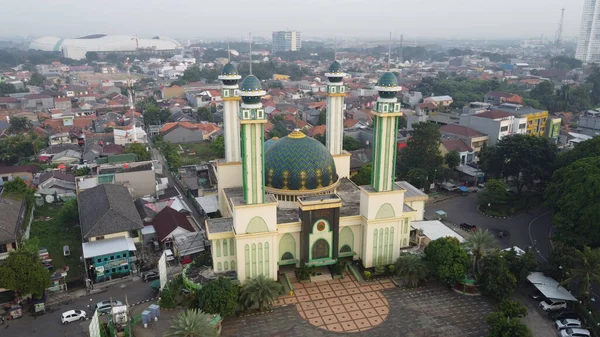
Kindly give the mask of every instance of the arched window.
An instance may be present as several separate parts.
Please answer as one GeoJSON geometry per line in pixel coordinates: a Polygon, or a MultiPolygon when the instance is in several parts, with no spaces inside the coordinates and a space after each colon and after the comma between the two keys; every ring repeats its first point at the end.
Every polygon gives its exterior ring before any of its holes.
{"type": "Polygon", "coordinates": [[[232,260],[230,265],[232,270],[236,270],[236,266],[235,261],[232,260]]]}
{"type": "Polygon", "coordinates": [[[262,243],[259,243],[258,246],[258,251],[257,255],[258,263],[257,269],[258,267],[258,274],[262,274],[263,272],[263,247],[262,243]]]}
{"type": "Polygon", "coordinates": [[[230,255],[233,256],[235,255],[235,249],[234,240],[235,239],[231,238],[229,243],[230,245],[229,250],[230,248],[230,255]]]}
{"type": "Polygon", "coordinates": [[[251,277],[251,266],[250,261],[251,263],[249,248],[249,246],[250,245],[246,244],[244,249],[245,251],[245,262],[244,260],[245,266],[245,273],[246,279],[252,278],[251,277]]]}
{"type": "Polygon", "coordinates": [[[377,250],[377,249],[378,230],[374,229],[373,240],[373,254],[372,261],[373,266],[376,266],[377,264],[377,255],[378,257],[377,250]]]}
{"type": "Polygon", "coordinates": [[[222,266],[221,262],[218,262],[217,266],[217,270],[220,271],[222,270],[222,266]]]}
{"type": "Polygon", "coordinates": [[[351,252],[352,250],[352,249],[349,245],[345,245],[340,249],[340,253],[342,253],[351,252]]]}
{"type": "Polygon", "coordinates": [[[251,253],[252,261],[252,277],[256,277],[257,275],[257,264],[256,257],[257,259],[256,252],[256,244],[252,244],[252,249],[251,253]]]}
{"type": "Polygon", "coordinates": [[[290,260],[294,258],[292,254],[289,252],[287,252],[282,255],[281,260],[290,260]]]}
{"type": "Polygon", "coordinates": [[[229,240],[225,239],[223,241],[223,256],[228,256],[227,241],[229,240]]]}
{"type": "Polygon", "coordinates": [[[269,264],[270,262],[269,245],[267,241],[264,245],[265,253],[264,259],[265,261],[265,266],[264,270],[265,272],[265,276],[269,277],[270,268],[269,264]]]}
{"type": "Polygon", "coordinates": [[[224,263],[224,269],[226,272],[229,268],[229,263],[230,262],[226,261],[224,263]]]}
{"type": "Polygon", "coordinates": [[[215,244],[216,246],[216,255],[217,257],[221,257],[221,244],[220,240],[216,240],[215,244]]]}

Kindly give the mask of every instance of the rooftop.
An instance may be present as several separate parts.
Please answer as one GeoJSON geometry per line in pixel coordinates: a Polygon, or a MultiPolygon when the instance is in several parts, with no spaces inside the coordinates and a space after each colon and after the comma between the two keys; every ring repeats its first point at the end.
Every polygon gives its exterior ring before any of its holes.
{"type": "Polygon", "coordinates": [[[514,115],[515,114],[504,111],[498,110],[489,110],[478,114],[472,115],[477,117],[490,119],[494,120],[514,116],[514,115]]]}
{"type": "Polygon", "coordinates": [[[22,205],[24,205],[23,200],[17,200],[10,198],[6,198],[0,197],[0,214],[3,214],[0,218],[0,244],[6,243],[10,243],[15,241],[21,228],[22,220],[24,219],[20,219],[21,209],[22,205]],[[9,233],[13,233],[13,235],[9,235],[9,233]]]}
{"type": "Polygon", "coordinates": [[[494,109],[502,111],[511,113],[515,115],[519,115],[519,116],[542,112],[545,110],[536,109],[531,107],[525,106],[519,104],[505,103],[504,103],[499,106],[495,106],[493,107],[494,109]]]}
{"type": "Polygon", "coordinates": [[[428,198],[427,194],[412,185],[406,181],[399,181],[395,183],[406,191],[404,196],[405,200],[405,201],[422,200],[427,200],[428,198]]]}
{"type": "Polygon", "coordinates": [[[233,223],[233,218],[216,218],[212,219],[207,219],[206,221],[207,227],[207,231],[212,234],[218,233],[229,232],[234,230],[232,229],[233,223]]]}
{"type": "Polygon", "coordinates": [[[461,136],[468,137],[485,137],[486,135],[478,131],[468,127],[460,125],[452,124],[448,124],[440,127],[440,132],[445,133],[461,136]]]}
{"type": "Polygon", "coordinates": [[[113,238],[88,242],[84,242],[82,245],[84,258],[90,258],[101,255],[106,255],[119,252],[126,251],[136,251],[135,245],[132,238],[124,237],[117,237],[113,238]]]}
{"type": "Polygon", "coordinates": [[[359,187],[347,178],[340,178],[340,183],[336,189],[336,193],[342,201],[342,206],[340,210],[340,216],[355,216],[360,214],[360,191],[359,187]]]}
{"type": "Polygon", "coordinates": [[[410,222],[411,227],[415,229],[419,229],[423,231],[423,234],[427,236],[432,241],[440,238],[449,237],[453,237],[459,240],[460,243],[465,241],[464,237],[454,231],[445,225],[441,222],[437,220],[431,221],[414,221],[410,222]]]}

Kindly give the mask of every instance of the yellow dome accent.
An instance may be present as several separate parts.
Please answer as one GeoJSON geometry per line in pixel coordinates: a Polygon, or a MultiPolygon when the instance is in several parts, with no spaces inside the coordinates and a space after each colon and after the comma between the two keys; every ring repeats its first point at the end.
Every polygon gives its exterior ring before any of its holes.
{"type": "Polygon", "coordinates": [[[279,140],[279,137],[272,137],[271,139],[275,140],[279,140]]]}
{"type": "Polygon", "coordinates": [[[286,137],[297,139],[301,138],[305,138],[306,136],[306,135],[297,129],[293,131],[286,137]]]}

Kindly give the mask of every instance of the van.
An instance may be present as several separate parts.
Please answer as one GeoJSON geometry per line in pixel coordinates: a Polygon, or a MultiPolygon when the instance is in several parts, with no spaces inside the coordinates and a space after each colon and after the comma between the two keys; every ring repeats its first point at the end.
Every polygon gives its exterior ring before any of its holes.
{"type": "Polygon", "coordinates": [[[174,261],[175,259],[175,258],[171,249],[168,249],[162,252],[166,255],[166,261],[169,262],[174,261]]]}

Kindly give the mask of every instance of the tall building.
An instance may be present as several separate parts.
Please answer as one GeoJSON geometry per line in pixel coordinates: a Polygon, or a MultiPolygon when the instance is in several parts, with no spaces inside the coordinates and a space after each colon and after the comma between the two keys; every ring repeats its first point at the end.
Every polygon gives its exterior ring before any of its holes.
{"type": "Polygon", "coordinates": [[[277,31],[272,34],[273,45],[272,50],[273,52],[296,51],[301,49],[302,45],[301,37],[301,33],[297,31],[277,31]]]}
{"type": "Polygon", "coordinates": [[[600,0],[585,0],[582,17],[577,47],[575,57],[584,62],[600,62],[600,19],[598,19],[600,15],[600,0]]]}

